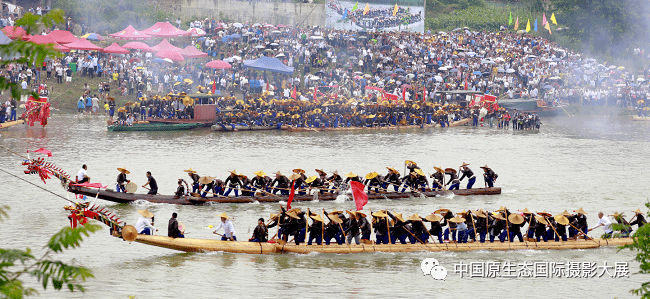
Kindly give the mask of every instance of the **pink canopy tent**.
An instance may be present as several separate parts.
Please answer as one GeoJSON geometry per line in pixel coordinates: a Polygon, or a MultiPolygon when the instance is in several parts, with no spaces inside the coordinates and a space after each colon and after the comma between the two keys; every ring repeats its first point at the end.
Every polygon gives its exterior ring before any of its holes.
{"type": "Polygon", "coordinates": [[[130,53],[129,50],[123,48],[116,43],[113,43],[113,44],[103,49],[104,54],[105,53],[116,54],[128,54],[130,53]]]}
{"type": "Polygon", "coordinates": [[[127,28],[119,32],[113,34],[109,34],[108,36],[116,39],[125,40],[147,40],[152,38],[151,36],[143,32],[139,31],[138,31],[133,27],[130,24],[127,28]]]}
{"type": "Polygon", "coordinates": [[[53,31],[48,34],[48,35],[53,37],[56,42],[60,44],[66,44],[75,42],[78,40],[71,32],[64,30],[53,30],[53,31]]]}
{"type": "Polygon", "coordinates": [[[231,64],[230,64],[227,62],[219,60],[214,60],[207,63],[206,66],[207,67],[219,69],[226,69],[231,68],[231,64]]]}
{"type": "Polygon", "coordinates": [[[67,52],[69,49],[66,47],[62,46],[56,42],[52,36],[46,35],[36,35],[34,36],[27,41],[32,43],[41,45],[52,44],[53,48],[57,50],[67,52]]]}
{"type": "Polygon", "coordinates": [[[159,44],[152,47],[150,48],[153,50],[157,52],[162,50],[167,49],[173,50],[179,52],[183,50],[183,49],[177,47],[172,45],[165,37],[159,44]]]}
{"type": "Polygon", "coordinates": [[[159,22],[148,28],[141,31],[151,36],[162,37],[175,37],[188,36],[191,34],[188,32],[175,27],[168,22],[159,22]]]}
{"type": "Polygon", "coordinates": [[[93,44],[89,41],[85,39],[79,39],[78,41],[64,45],[67,47],[71,49],[79,50],[96,51],[103,51],[103,48],[100,47],[93,44]]]}
{"type": "Polygon", "coordinates": [[[187,46],[187,47],[183,49],[180,51],[181,55],[187,58],[193,58],[208,57],[208,54],[200,51],[195,47],[191,46],[187,46]]]}
{"type": "Polygon", "coordinates": [[[2,28],[2,30],[8,37],[12,39],[16,39],[20,37],[22,37],[23,40],[27,40],[31,38],[32,36],[33,35],[28,35],[24,29],[20,27],[8,26],[2,28]]]}
{"type": "Polygon", "coordinates": [[[140,42],[130,42],[122,46],[123,48],[128,49],[132,49],[141,50],[147,52],[156,52],[151,47],[144,43],[140,42]]]}
{"type": "Polygon", "coordinates": [[[183,61],[185,60],[183,56],[178,52],[170,49],[164,49],[156,53],[156,56],[163,59],[167,58],[172,60],[173,61],[183,61]]]}

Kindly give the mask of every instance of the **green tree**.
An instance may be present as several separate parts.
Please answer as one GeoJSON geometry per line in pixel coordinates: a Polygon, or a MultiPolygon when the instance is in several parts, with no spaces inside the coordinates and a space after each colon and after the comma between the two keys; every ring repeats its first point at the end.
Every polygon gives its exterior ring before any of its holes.
{"type": "MultiPolygon", "coordinates": [[[[45,290],[51,284],[57,291],[65,287],[72,291],[84,291],[83,286],[79,283],[93,277],[89,269],[82,267],[69,265],[51,258],[51,253],[59,253],[66,249],[78,248],[84,236],[89,236],[89,234],[100,229],[99,225],[87,223],[74,229],[67,227],[52,236],[47,245],[48,249],[44,254],[39,257],[34,256],[31,250],[27,247],[25,250],[0,248],[0,298],[21,298],[38,293],[36,289],[24,286],[22,277],[28,275],[37,279],[45,290]]],[[[0,217],[6,218],[8,207],[0,207],[0,217]]]]}
{"type": "MultiPolygon", "coordinates": [[[[24,286],[23,282],[24,276],[31,276],[41,283],[45,290],[51,284],[57,291],[65,287],[72,291],[77,290],[84,291],[83,287],[80,283],[89,278],[93,277],[91,271],[83,267],[73,266],[53,259],[51,255],[67,249],[79,247],[83,237],[98,230],[100,226],[92,224],[87,224],[74,229],[66,227],[51,237],[48,243],[46,252],[37,258],[29,248],[25,250],[0,248],[0,298],[21,298],[37,293],[36,289],[24,286]]],[[[6,45],[0,45],[0,56],[6,58],[0,61],[0,65],[6,65],[13,62],[41,65],[45,58],[59,55],[50,45],[39,45],[18,39],[6,45]],[[9,57],[17,59],[5,59],[9,57]]],[[[22,26],[29,34],[37,32],[40,26],[50,27],[55,24],[63,22],[63,10],[54,10],[43,16],[36,16],[29,13],[16,21],[16,26],[22,26]]],[[[16,83],[12,83],[4,77],[0,77],[0,90],[10,90],[12,97],[19,98],[21,94],[21,87],[16,83]]],[[[0,205],[0,221],[7,219],[9,207],[0,205]]],[[[39,97],[34,92],[32,96],[39,97]]]]}
{"type": "Polygon", "coordinates": [[[550,0],[554,11],[561,27],[567,27],[563,34],[570,38],[575,48],[588,54],[609,57],[626,56],[630,47],[644,46],[648,44],[647,32],[649,28],[646,20],[650,6],[646,0],[550,0]]]}
{"type": "MultiPolygon", "coordinates": [[[[650,273],[650,225],[642,225],[631,237],[634,243],[627,245],[621,246],[619,250],[627,249],[632,250],[637,252],[635,259],[640,263],[640,268],[639,273],[647,274],[650,273]]],[[[630,292],[643,298],[646,299],[650,298],[650,282],[643,282],[640,288],[631,290],[630,292]]],[[[619,225],[614,225],[614,229],[620,229],[619,225]]],[[[645,204],[647,208],[650,208],[650,202],[645,204]]],[[[646,217],[650,217],[650,212],[648,212],[646,217]]]]}

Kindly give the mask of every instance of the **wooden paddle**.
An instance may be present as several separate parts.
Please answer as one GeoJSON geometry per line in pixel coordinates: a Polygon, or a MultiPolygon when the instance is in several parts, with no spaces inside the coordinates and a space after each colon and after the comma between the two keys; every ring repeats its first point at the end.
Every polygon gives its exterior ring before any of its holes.
{"type": "Polygon", "coordinates": [[[548,217],[544,216],[543,216],[547,222],[548,222],[550,227],[552,228],[559,240],[561,240],[561,238],[559,234],[551,223],[550,221],[549,223],[548,217]]]}
{"type": "MultiPolygon", "coordinates": [[[[144,188],[151,191],[151,189],[145,186],[141,186],[144,188]]],[[[156,193],[156,195],[160,195],[160,193],[156,193]]]]}
{"type": "MultiPolygon", "coordinates": [[[[585,233],[574,226],[569,222],[569,225],[578,231],[579,233],[583,235],[590,240],[596,242],[594,243],[599,243],[597,242],[591,237],[585,234],[585,233]]],[[[577,242],[577,237],[576,240],[577,242]]]]}

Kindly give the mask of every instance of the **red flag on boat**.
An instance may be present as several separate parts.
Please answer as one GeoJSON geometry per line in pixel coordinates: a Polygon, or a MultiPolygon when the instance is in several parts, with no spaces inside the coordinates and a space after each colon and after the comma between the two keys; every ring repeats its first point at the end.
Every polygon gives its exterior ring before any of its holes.
{"type": "Polygon", "coordinates": [[[85,182],[87,183],[77,184],[70,184],[73,186],[78,186],[92,188],[96,188],[105,189],[108,187],[99,183],[93,183],[85,182]]]}
{"type": "MultiPolygon", "coordinates": [[[[49,157],[53,156],[52,155],[52,152],[48,150],[43,148],[39,148],[39,149],[32,151],[33,152],[44,154],[45,154],[49,157]]],[[[31,151],[27,151],[28,153],[31,151]]]]}
{"type": "Polygon", "coordinates": [[[294,187],[295,183],[295,179],[291,184],[291,188],[288,200],[287,201],[287,210],[290,210],[291,208],[291,204],[293,200],[295,192],[295,188],[294,187]]]}
{"type": "Polygon", "coordinates": [[[291,96],[291,99],[292,97],[295,101],[297,98],[297,93],[296,86],[294,86],[291,96]]]}
{"type": "Polygon", "coordinates": [[[402,95],[405,102],[406,100],[406,88],[403,88],[403,95],[402,95]]]}
{"type": "Polygon", "coordinates": [[[364,187],[365,187],[362,183],[354,181],[351,181],[350,184],[352,191],[353,196],[356,206],[356,211],[363,210],[364,205],[366,205],[368,201],[368,198],[366,192],[365,194],[364,187]]]}
{"type": "Polygon", "coordinates": [[[422,102],[426,101],[426,96],[427,92],[426,87],[427,86],[423,87],[423,93],[422,102]]]}
{"type": "Polygon", "coordinates": [[[465,80],[464,90],[468,90],[468,80],[466,75],[465,80]]]}
{"type": "Polygon", "coordinates": [[[212,94],[214,94],[216,91],[216,80],[213,80],[212,90],[212,94]]]}

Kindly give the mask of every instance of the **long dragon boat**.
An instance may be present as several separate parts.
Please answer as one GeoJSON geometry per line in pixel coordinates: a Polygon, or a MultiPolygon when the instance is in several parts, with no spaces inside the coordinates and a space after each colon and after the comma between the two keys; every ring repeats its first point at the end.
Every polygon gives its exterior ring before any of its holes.
{"type": "Polygon", "coordinates": [[[107,127],[108,131],[167,131],[188,130],[196,128],[200,126],[200,124],[194,123],[170,124],[154,123],[150,123],[148,124],[135,124],[131,126],[121,125],[108,125],[107,127]]]}
{"type": "Polygon", "coordinates": [[[25,123],[25,120],[21,119],[14,121],[10,121],[2,123],[0,123],[0,129],[8,128],[14,126],[25,123]]]}
{"type": "MultiPolygon", "coordinates": [[[[439,124],[425,124],[424,126],[420,125],[412,125],[384,126],[362,127],[344,127],[328,128],[326,127],[322,128],[300,127],[289,127],[288,130],[291,131],[356,131],[379,130],[407,129],[411,128],[414,129],[425,127],[426,128],[439,128],[442,126],[439,124]]],[[[467,118],[461,120],[450,123],[448,127],[454,127],[469,124],[472,120],[471,118],[467,118]]]]}
{"type": "Polygon", "coordinates": [[[96,220],[101,222],[109,227],[111,235],[129,242],[136,242],[159,247],[188,252],[220,251],[222,252],[256,254],[291,253],[301,254],[318,253],[343,254],[383,252],[387,253],[404,252],[417,252],[428,251],[432,252],[449,251],[465,251],[488,250],[492,251],[521,250],[538,250],[589,249],[598,248],[602,246],[619,246],[633,243],[631,238],[615,238],[603,239],[599,238],[570,240],[566,241],[532,242],[526,241],[522,242],[450,243],[383,244],[375,244],[371,241],[357,245],[340,245],[336,244],[328,245],[298,245],[277,240],[266,242],[224,241],[212,239],[178,238],[150,235],[140,235],[133,226],[124,224],[120,219],[105,208],[84,203],[74,203],[74,205],[65,207],[70,213],[69,217],[72,227],[88,223],[88,218],[96,220]]]}
{"type": "Polygon", "coordinates": [[[289,130],[290,127],[286,125],[280,127],[276,126],[272,126],[244,125],[234,125],[234,129],[232,125],[212,125],[211,128],[212,131],[220,132],[245,131],[252,131],[275,130],[289,130]]]}
{"type": "MultiPolygon", "coordinates": [[[[182,205],[200,205],[208,203],[241,203],[264,202],[276,202],[287,201],[288,196],[275,195],[269,194],[262,196],[250,196],[228,197],[220,196],[214,197],[210,195],[207,197],[164,195],[159,195],[141,194],[117,192],[109,189],[100,189],[69,185],[67,191],[77,194],[84,195],[118,203],[128,203],[140,200],[156,203],[164,203],[182,205]]],[[[416,197],[426,197],[447,196],[452,194],[461,196],[480,195],[492,195],[501,194],[501,188],[496,187],[484,188],[419,192],[406,192],[402,193],[398,192],[368,193],[368,200],[391,199],[406,199],[416,197]]],[[[293,201],[332,201],[337,199],[339,193],[326,193],[314,195],[295,195],[293,201]]]]}

